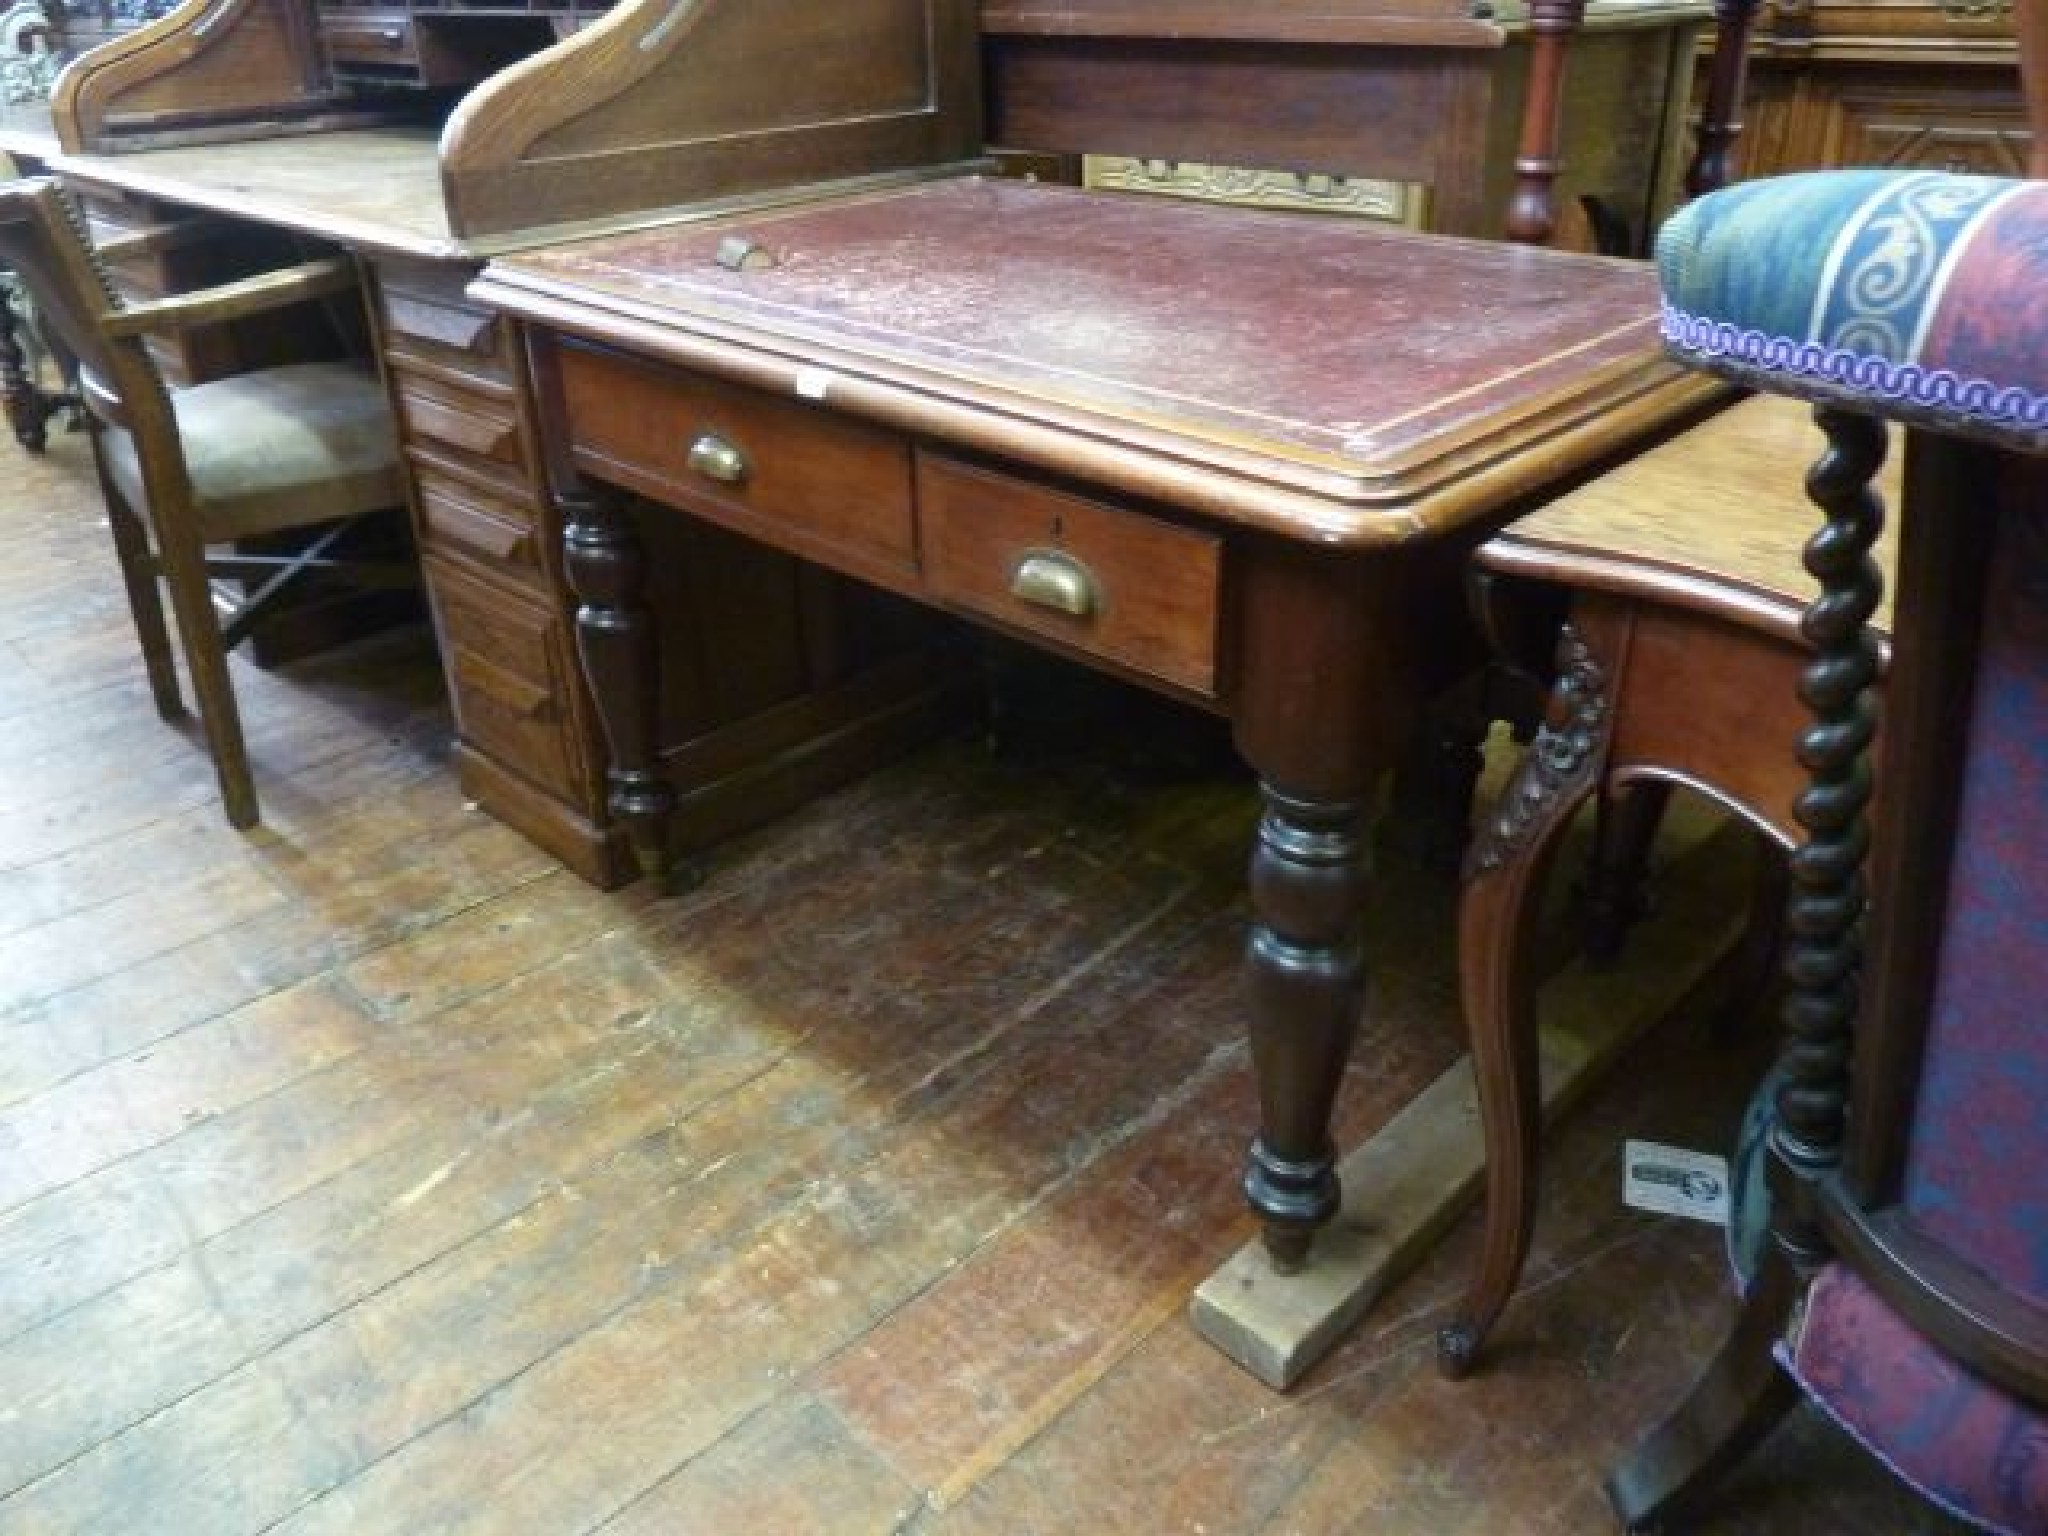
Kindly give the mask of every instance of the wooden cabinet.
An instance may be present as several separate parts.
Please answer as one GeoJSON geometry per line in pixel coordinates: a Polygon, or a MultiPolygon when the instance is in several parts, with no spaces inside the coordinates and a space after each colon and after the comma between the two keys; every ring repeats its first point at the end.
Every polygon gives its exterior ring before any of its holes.
{"type": "Polygon", "coordinates": [[[1810,4],[1778,3],[1762,8],[1752,49],[1744,134],[1736,160],[1744,177],[1841,165],[1915,167],[2009,175],[2023,174],[2028,138],[2017,76],[2009,6],[2002,0],[1952,0],[1951,4],[1817,1],[1810,4]]]}

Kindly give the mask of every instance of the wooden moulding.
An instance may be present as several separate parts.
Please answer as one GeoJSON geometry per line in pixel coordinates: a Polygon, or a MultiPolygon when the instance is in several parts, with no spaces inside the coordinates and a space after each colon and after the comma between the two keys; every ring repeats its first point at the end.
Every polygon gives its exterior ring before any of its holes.
{"type": "MultiPolygon", "coordinates": [[[[442,132],[439,167],[451,233],[466,239],[590,221],[755,192],[968,160],[981,148],[980,87],[972,0],[623,0],[590,26],[493,74],[455,104],[442,132]]],[[[360,123],[427,106],[399,93],[350,96],[333,81],[317,39],[315,0],[190,0],[171,16],[79,59],[60,79],[52,112],[65,150],[100,152],[360,123]]]]}

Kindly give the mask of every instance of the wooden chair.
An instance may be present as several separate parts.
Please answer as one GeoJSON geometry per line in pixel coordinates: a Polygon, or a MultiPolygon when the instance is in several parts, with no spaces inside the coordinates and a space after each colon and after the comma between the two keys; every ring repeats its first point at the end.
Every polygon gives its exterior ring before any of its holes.
{"type": "MultiPolygon", "coordinates": [[[[1823,591],[1803,615],[1799,692],[1812,717],[1795,740],[1807,781],[1791,804],[1798,832],[1786,919],[1785,1041],[1764,1114],[1770,1235],[1729,1337],[1685,1402],[1609,1480],[1610,1496],[1631,1529],[1668,1528],[1706,1500],[1713,1481],[1805,1391],[1933,1500],[1993,1531],[2048,1532],[2048,1114],[2048,1043],[2037,1014],[2048,985],[2048,356],[2048,184],[1860,170],[1778,178],[1716,193],[1674,218],[1659,243],[1667,344],[1679,358],[1761,390],[1813,401],[1829,446],[1807,479],[1826,522],[1805,556],[1823,591]],[[1885,453],[1885,419],[1905,426],[1900,575],[1874,831],[1869,820],[1881,645],[1870,626],[1883,583],[1870,555],[1884,509],[1872,482],[1885,453]]],[[[2017,17],[2035,137],[2032,174],[2048,172],[2048,8],[2022,6],[2017,17]]]]}
{"type": "Polygon", "coordinates": [[[259,812],[225,657],[280,594],[312,570],[342,571],[366,584],[410,583],[411,569],[342,559],[339,550],[357,519],[403,503],[395,433],[380,383],[366,366],[315,362],[259,370],[174,392],[165,388],[144,342],[151,333],[222,322],[354,287],[354,267],[342,259],[319,261],[209,289],[126,307],[117,299],[71,205],[52,180],[28,179],[0,185],[0,260],[22,277],[37,304],[40,321],[79,361],[82,399],[92,419],[95,461],[153,696],[160,714],[175,719],[183,708],[157,584],[167,588],[230,823],[254,826],[259,812]],[[208,546],[325,525],[299,553],[278,558],[208,553],[208,546]]]}

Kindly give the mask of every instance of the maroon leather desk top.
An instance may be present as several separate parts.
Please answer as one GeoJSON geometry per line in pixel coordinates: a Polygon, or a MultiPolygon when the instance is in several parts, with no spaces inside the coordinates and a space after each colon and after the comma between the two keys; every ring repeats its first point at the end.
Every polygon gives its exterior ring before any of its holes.
{"type": "Polygon", "coordinates": [[[1654,276],[1636,263],[1316,219],[965,177],[859,198],[650,231],[498,259],[473,292],[542,324],[1176,502],[1321,541],[1371,543],[1428,532],[1477,513],[1698,403],[1702,389],[1657,355],[1654,276]],[[715,260],[721,242],[738,233],[760,244],[774,264],[734,271],[715,260]]]}

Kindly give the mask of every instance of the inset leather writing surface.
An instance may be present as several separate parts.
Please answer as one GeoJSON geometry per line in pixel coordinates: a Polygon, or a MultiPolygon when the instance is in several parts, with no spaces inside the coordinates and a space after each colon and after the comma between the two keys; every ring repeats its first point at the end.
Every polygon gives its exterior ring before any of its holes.
{"type": "Polygon", "coordinates": [[[641,346],[665,332],[707,343],[740,346],[809,372],[791,385],[825,392],[845,410],[863,411],[862,382],[914,393],[926,404],[1056,430],[1072,441],[1107,440],[1210,472],[1277,484],[1336,502],[1327,536],[1349,536],[1342,508],[1413,501],[1419,484],[1434,486],[1641,391],[1671,374],[1655,353],[1653,283],[1640,265],[1541,250],[1009,182],[963,179],[734,221],[650,231],[506,259],[493,265],[483,294],[518,311],[529,293],[557,301],[543,317],[602,336],[610,314],[633,326],[641,346]],[[735,231],[757,242],[770,262],[733,271],[715,258],[735,231]]]}

